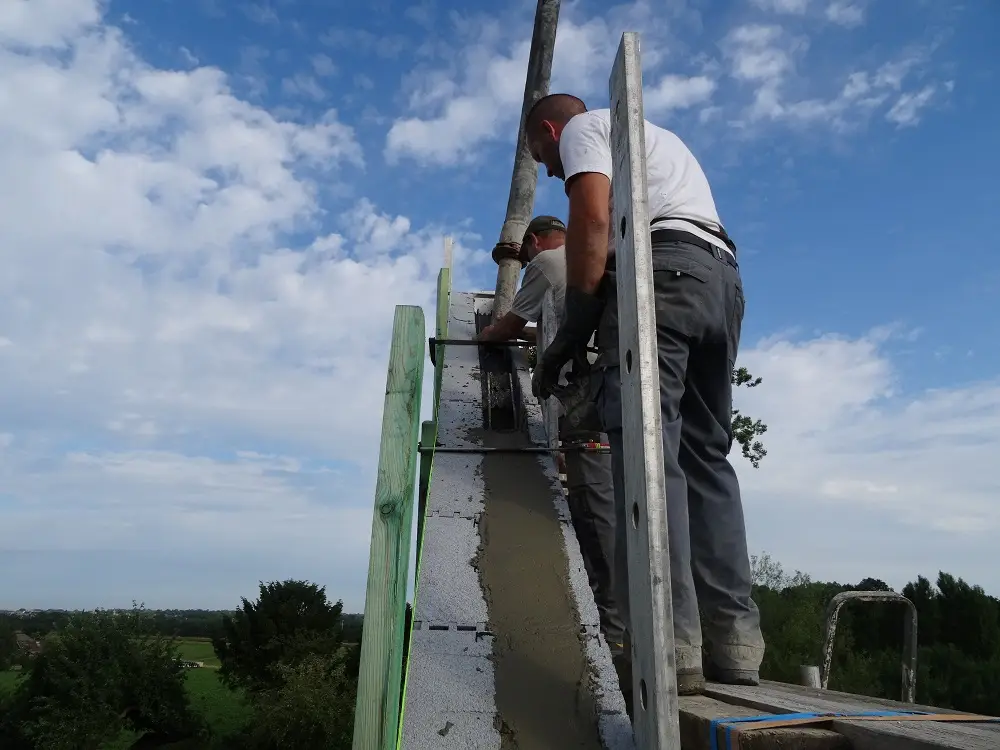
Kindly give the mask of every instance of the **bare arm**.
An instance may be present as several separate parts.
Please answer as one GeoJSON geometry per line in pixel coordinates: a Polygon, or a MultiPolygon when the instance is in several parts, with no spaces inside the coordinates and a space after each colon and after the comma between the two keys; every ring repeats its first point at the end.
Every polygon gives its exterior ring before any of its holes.
{"type": "Polygon", "coordinates": [[[520,332],[519,338],[528,341],[533,342],[537,342],[537,328],[533,326],[528,328],[527,326],[520,332]]]}
{"type": "Polygon", "coordinates": [[[477,339],[482,342],[501,341],[507,341],[518,337],[525,328],[527,321],[512,312],[507,312],[500,320],[489,326],[479,333],[477,339]]]}
{"type": "Polygon", "coordinates": [[[569,219],[567,223],[566,252],[567,285],[575,287],[588,294],[594,294],[604,273],[607,260],[610,216],[609,211],[610,182],[605,174],[591,172],[576,174],[567,184],[566,190],[569,200],[569,219]]]}

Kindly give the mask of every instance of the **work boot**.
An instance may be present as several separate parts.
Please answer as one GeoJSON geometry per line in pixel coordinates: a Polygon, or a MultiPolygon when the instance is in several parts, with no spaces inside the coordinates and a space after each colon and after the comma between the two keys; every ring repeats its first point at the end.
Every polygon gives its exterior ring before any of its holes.
{"type": "Polygon", "coordinates": [[[682,696],[701,694],[704,690],[706,682],[702,664],[702,648],[693,646],[675,646],[675,664],[678,694],[682,696]]]}
{"type": "Polygon", "coordinates": [[[725,644],[716,646],[708,646],[705,655],[705,673],[710,681],[733,685],[757,686],[760,682],[759,673],[759,666],[762,660],[764,650],[762,646],[735,644],[725,644]]]}

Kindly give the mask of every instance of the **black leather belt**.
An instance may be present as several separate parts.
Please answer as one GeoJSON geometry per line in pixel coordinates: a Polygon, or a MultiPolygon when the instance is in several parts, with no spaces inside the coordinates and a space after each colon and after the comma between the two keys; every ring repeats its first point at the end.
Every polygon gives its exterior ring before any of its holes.
{"type": "Polygon", "coordinates": [[[712,254],[718,259],[726,262],[735,268],[739,267],[733,255],[714,244],[707,241],[689,232],[677,229],[668,228],[651,231],[651,243],[680,242],[696,246],[712,254]]]}
{"type": "MultiPolygon", "coordinates": [[[[654,230],[651,233],[651,243],[658,243],[679,242],[695,246],[706,251],[735,268],[739,268],[734,255],[690,232],[671,228],[654,230]]],[[[609,271],[614,271],[616,266],[614,253],[608,257],[605,268],[609,271]]]]}

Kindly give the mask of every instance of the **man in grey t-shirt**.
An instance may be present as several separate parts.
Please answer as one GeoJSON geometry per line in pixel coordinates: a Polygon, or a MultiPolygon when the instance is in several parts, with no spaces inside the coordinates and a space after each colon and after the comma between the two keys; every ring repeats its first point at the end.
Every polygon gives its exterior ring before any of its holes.
{"type": "MultiPolygon", "coordinates": [[[[613,654],[617,655],[622,651],[623,623],[617,609],[614,591],[615,510],[611,458],[609,454],[589,452],[569,451],[565,458],[570,511],[586,570],[600,616],[602,630],[613,654]]],[[[563,315],[566,282],[565,241],[565,225],[556,217],[538,216],[529,223],[522,242],[522,261],[528,261],[522,282],[509,312],[478,335],[481,341],[501,341],[518,337],[533,341],[535,330],[525,330],[527,322],[539,322],[545,293],[552,287],[557,316],[563,315]]],[[[607,438],[601,429],[596,407],[588,401],[587,410],[579,426],[571,429],[561,417],[559,427],[560,439],[564,444],[591,442],[607,443],[607,438]]]]}

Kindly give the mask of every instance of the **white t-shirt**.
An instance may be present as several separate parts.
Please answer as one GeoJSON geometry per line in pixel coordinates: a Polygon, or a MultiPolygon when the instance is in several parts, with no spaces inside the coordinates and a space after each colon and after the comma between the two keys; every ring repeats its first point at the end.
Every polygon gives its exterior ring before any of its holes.
{"type": "MultiPolygon", "coordinates": [[[[722,227],[707,178],[695,157],[679,137],[672,132],[645,121],[645,133],[648,209],[652,229],[674,228],[691,233],[732,254],[722,240],[684,220],[688,217],[717,230],[722,227]]],[[[613,166],[610,138],[610,109],[587,111],[571,118],[562,131],[559,147],[566,180],[579,173],[594,172],[612,178],[613,166]]],[[[613,252],[613,240],[608,251],[613,252]]]]}

